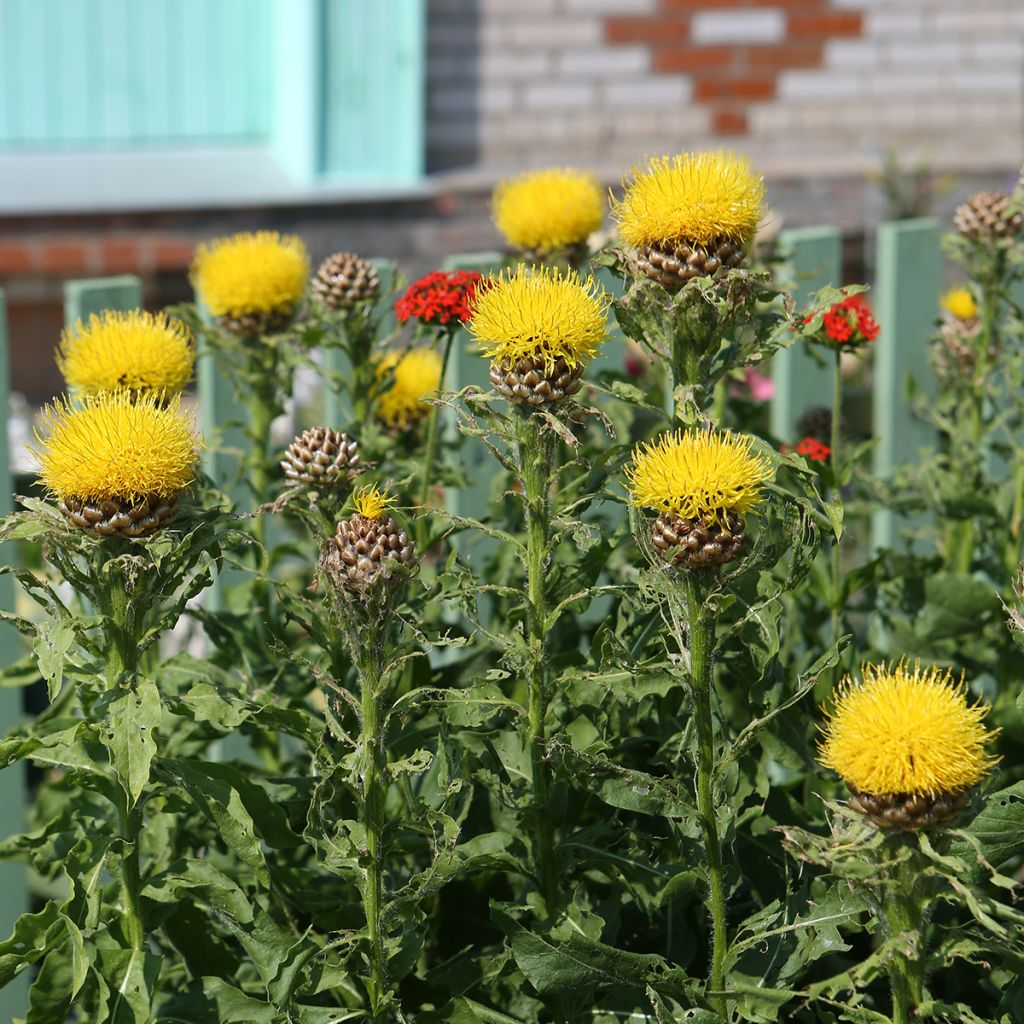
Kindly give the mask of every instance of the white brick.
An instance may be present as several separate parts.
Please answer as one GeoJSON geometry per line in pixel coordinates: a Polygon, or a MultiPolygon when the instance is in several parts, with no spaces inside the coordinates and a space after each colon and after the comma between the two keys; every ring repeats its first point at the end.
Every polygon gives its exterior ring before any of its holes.
{"type": "Polygon", "coordinates": [[[1016,64],[1024,63],[1024,39],[1015,39],[974,41],[965,43],[967,56],[987,64],[1016,64]]]}
{"type": "Polygon", "coordinates": [[[594,90],[591,85],[561,80],[551,80],[544,82],[539,82],[526,87],[524,94],[525,104],[528,108],[546,110],[557,109],[580,109],[591,105],[594,99],[594,90]]]}
{"type": "Polygon", "coordinates": [[[890,10],[869,13],[865,21],[864,31],[866,36],[887,39],[901,35],[915,37],[923,30],[924,20],[923,14],[919,12],[894,12],[890,10]]]}
{"type": "Polygon", "coordinates": [[[699,44],[773,43],[785,39],[786,21],[784,12],[774,7],[754,10],[730,11],[699,11],[693,15],[691,23],[691,38],[699,44]]]}
{"type": "Polygon", "coordinates": [[[485,81],[502,80],[517,80],[534,79],[549,72],[552,64],[548,55],[540,53],[482,53],[479,68],[480,78],[485,81]]]}
{"type": "Polygon", "coordinates": [[[1020,90],[1024,84],[1020,70],[1010,71],[972,71],[957,71],[953,77],[953,85],[958,91],[969,92],[988,92],[998,94],[1020,90]]]}
{"type": "Polygon", "coordinates": [[[605,85],[604,96],[609,106],[625,108],[669,107],[688,101],[692,92],[691,82],[687,78],[666,76],[644,80],[610,82],[605,85]]]}
{"type": "Polygon", "coordinates": [[[824,63],[827,67],[856,68],[864,68],[877,66],[881,60],[881,50],[875,43],[869,40],[831,40],[826,43],[825,59],[824,63]]]}
{"type": "Polygon", "coordinates": [[[567,51],[558,57],[556,66],[559,73],[567,76],[596,77],[645,73],[650,67],[650,50],[644,46],[623,46],[612,48],[595,48],[567,51]]]}
{"type": "MultiPolygon", "coordinates": [[[[558,51],[575,47],[599,46],[602,42],[604,33],[602,20],[598,18],[572,18],[538,17],[509,22],[496,23],[495,34],[507,45],[542,48],[558,51]]],[[[486,24],[482,27],[485,33],[492,27],[486,24]]]]}
{"type": "Polygon", "coordinates": [[[564,0],[570,13],[585,14],[632,15],[636,14],[651,13],[657,10],[657,0],[564,0]]]}
{"type": "Polygon", "coordinates": [[[790,100],[847,98],[860,96],[866,92],[865,77],[850,75],[837,75],[815,71],[809,72],[795,70],[783,72],[778,79],[778,94],[781,99],[790,100]]]}
{"type": "Polygon", "coordinates": [[[921,41],[917,42],[900,41],[884,47],[884,54],[887,63],[899,66],[910,65],[931,65],[936,66],[958,64],[962,51],[961,46],[956,42],[921,41]]]}
{"type": "Polygon", "coordinates": [[[988,10],[978,10],[975,5],[966,5],[962,8],[954,11],[936,11],[930,23],[938,33],[945,35],[982,36],[989,36],[1018,31],[1021,26],[1021,15],[1010,11],[988,10]]]}
{"type": "Polygon", "coordinates": [[[946,91],[950,80],[948,75],[916,72],[910,73],[897,73],[889,72],[872,75],[868,80],[871,93],[875,96],[885,98],[892,96],[927,96],[933,93],[946,91]]]}

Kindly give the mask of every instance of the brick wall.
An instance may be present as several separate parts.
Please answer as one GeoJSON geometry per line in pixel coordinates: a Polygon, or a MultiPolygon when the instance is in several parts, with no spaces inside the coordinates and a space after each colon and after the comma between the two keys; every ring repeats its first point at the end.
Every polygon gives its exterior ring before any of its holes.
{"type": "Polygon", "coordinates": [[[642,155],[725,144],[751,153],[770,173],[817,172],[845,173],[872,162],[885,147],[925,148],[939,163],[977,168],[1009,167],[1021,160],[1024,87],[1024,7],[1019,0],[429,0],[428,135],[432,167],[472,164],[498,169],[523,164],[584,162],[607,174],[642,155]]]}

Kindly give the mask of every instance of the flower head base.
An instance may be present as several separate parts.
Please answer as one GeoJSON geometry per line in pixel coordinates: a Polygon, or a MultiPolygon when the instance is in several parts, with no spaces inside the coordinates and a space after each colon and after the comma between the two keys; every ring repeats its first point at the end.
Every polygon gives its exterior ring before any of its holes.
{"type": "Polygon", "coordinates": [[[394,504],[394,498],[388,490],[381,491],[375,484],[357,489],[353,497],[353,507],[356,513],[372,520],[379,520],[394,504]]]}
{"type": "Polygon", "coordinates": [[[594,175],[569,168],[554,168],[527,172],[499,182],[494,192],[492,202],[494,222],[505,239],[517,249],[541,255],[559,251],[585,242],[589,235],[600,227],[604,211],[604,202],[601,190],[594,175]]]}
{"type": "Polygon", "coordinates": [[[819,753],[820,763],[836,771],[853,790],[872,795],[911,795],[933,797],[964,791],[982,779],[997,762],[986,750],[994,734],[984,728],[985,707],[968,704],[963,682],[955,682],[947,670],[902,664],[892,667],[866,665],[861,683],[846,678],[839,686],[833,711],[829,715],[819,753]]]}
{"type": "Polygon", "coordinates": [[[427,413],[430,407],[423,401],[436,392],[441,380],[442,366],[441,356],[432,349],[424,347],[410,349],[403,353],[394,352],[383,357],[377,364],[375,372],[378,383],[386,386],[377,399],[377,415],[389,426],[404,429],[427,413]],[[384,385],[390,379],[390,386],[384,385]]]}
{"type": "Polygon", "coordinates": [[[745,246],[753,237],[764,215],[764,181],[751,168],[747,160],[722,151],[650,159],[644,167],[633,167],[622,200],[613,203],[612,211],[622,238],[629,246],[639,249],[649,246],[666,247],[681,243],[707,247],[714,241],[725,240],[745,246]]]}
{"type": "Polygon", "coordinates": [[[956,319],[962,321],[972,321],[978,316],[978,308],[974,296],[967,287],[956,287],[946,292],[941,299],[941,305],[943,309],[956,319]]]}
{"type": "MultiPolygon", "coordinates": [[[[877,340],[880,332],[880,328],[862,294],[858,293],[848,297],[837,303],[823,313],[820,336],[816,339],[833,348],[853,349],[877,340]]],[[[810,323],[821,311],[804,316],[804,324],[810,323]]]]}
{"type": "Polygon", "coordinates": [[[467,327],[485,356],[495,362],[513,364],[524,358],[541,362],[550,373],[560,358],[570,369],[581,366],[592,358],[604,341],[607,333],[606,313],[609,300],[591,276],[582,281],[573,270],[565,273],[548,268],[529,269],[521,265],[490,280],[478,293],[472,319],[467,327]]]}
{"type": "Polygon", "coordinates": [[[45,408],[42,419],[49,435],[44,440],[38,437],[32,450],[40,462],[40,480],[61,502],[113,500],[132,503],[153,497],[172,498],[192,482],[198,458],[196,437],[192,426],[180,412],[178,397],[165,404],[161,396],[150,392],[137,396],[123,390],[88,396],[80,406],[65,399],[45,408]]]}
{"type": "Polygon", "coordinates": [[[310,261],[305,245],[296,236],[282,236],[278,232],[261,231],[253,233],[242,233],[203,244],[197,250],[190,272],[191,283],[213,316],[235,318],[263,314],[290,312],[302,300],[310,273],[310,261]]]}
{"type": "Polygon", "coordinates": [[[402,324],[414,318],[427,326],[444,327],[466,323],[470,318],[475,293],[481,282],[481,274],[474,271],[436,271],[428,274],[411,284],[406,291],[395,303],[396,319],[402,324]]]}
{"type": "Polygon", "coordinates": [[[773,477],[771,466],[763,456],[751,453],[752,438],[731,433],[685,432],[681,430],[663,435],[657,442],[640,445],[634,452],[632,463],[626,470],[632,505],[653,509],[683,519],[728,526],[730,513],[744,514],[753,510],[762,502],[761,486],[773,477]]]}
{"type": "Polygon", "coordinates": [[[168,395],[180,393],[192,378],[195,356],[191,334],[185,325],[166,316],[142,311],[121,312],[107,311],[101,316],[91,315],[86,326],[79,320],[73,329],[64,329],[57,355],[57,362],[68,386],[83,394],[91,394],[125,388],[132,392],[161,391],[168,395]]]}

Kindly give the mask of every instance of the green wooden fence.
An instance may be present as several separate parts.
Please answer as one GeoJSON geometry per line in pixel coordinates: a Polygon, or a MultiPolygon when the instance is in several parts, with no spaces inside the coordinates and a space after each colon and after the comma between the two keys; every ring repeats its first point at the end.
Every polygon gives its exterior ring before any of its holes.
{"type": "MultiPolygon", "coordinates": [[[[874,470],[882,476],[915,456],[933,440],[925,424],[916,419],[903,391],[910,376],[926,391],[931,377],[928,367],[928,342],[936,315],[942,270],[936,221],[926,219],[884,224],[878,235],[877,287],[872,300],[882,331],[874,349],[873,413],[875,441],[874,470]]],[[[792,440],[793,423],[808,407],[830,403],[829,374],[804,351],[794,348],[776,358],[773,369],[776,386],[769,420],[778,440],[792,440]]],[[[841,238],[832,227],[792,230],[783,236],[794,291],[801,305],[820,286],[839,283],[841,238]]],[[[65,289],[65,322],[70,324],[106,309],[133,309],[143,303],[140,279],[126,276],[67,282],[65,289]]],[[[229,386],[207,353],[201,352],[196,371],[200,424],[207,438],[239,416],[229,386]]],[[[470,485],[451,496],[452,513],[479,516],[490,491],[491,466],[486,451],[471,439],[466,448],[470,485]]],[[[0,772],[0,834],[12,834],[24,827],[25,781],[21,764],[0,772]]],[[[28,906],[29,892],[26,874],[16,865],[0,864],[0,884],[5,895],[0,904],[0,934],[9,934],[13,921],[28,906]]],[[[469,384],[486,385],[486,363],[474,354],[463,333],[456,347],[447,384],[453,391],[469,384]]],[[[0,425],[8,420],[8,351],[3,296],[0,291],[0,425]]],[[[885,511],[876,513],[871,536],[875,547],[901,544],[900,522],[885,511]]],[[[6,431],[0,429],[0,514],[10,510],[13,490],[6,431]]],[[[21,979],[0,991],[0,1021],[24,1013],[25,981],[21,979]]],[[[444,268],[490,271],[501,263],[500,253],[489,252],[450,257],[444,268]]],[[[204,454],[204,469],[222,485],[232,480],[232,457],[210,445],[204,454]]],[[[22,716],[19,690],[0,688],[0,728],[11,729],[22,716]]],[[[0,629],[0,663],[7,666],[22,653],[17,636],[4,625],[0,629]]],[[[335,396],[324,394],[323,415],[329,426],[343,426],[343,412],[335,396]]],[[[620,367],[623,353],[621,339],[615,339],[604,357],[604,365],[620,367]]],[[[0,577],[0,605],[13,608],[14,593],[9,577],[0,577]]],[[[377,261],[386,285],[393,280],[393,264],[377,261]]],[[[237,434],[228,434],[229,443],[237,442],[237,434]]]]}

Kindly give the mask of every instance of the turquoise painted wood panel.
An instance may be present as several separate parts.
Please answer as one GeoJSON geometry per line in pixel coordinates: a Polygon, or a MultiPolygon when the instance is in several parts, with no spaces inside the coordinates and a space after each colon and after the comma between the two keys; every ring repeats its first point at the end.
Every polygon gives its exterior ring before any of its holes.
{"type": "Polygon", "coordinates": [[[274,10],[285,0],[0,0],[0,150],[269,140],[272,128],[271,102],[274,68],[272,56],[274,10]]]}
{"type": "MultiPolygon", "coordinates": [[[[9,416],[9,362],[5,297],[0,289],[0,428],[0,516],[12,511],[13,482],[11,477],[6,426],[9,416]]],[[[19,762],[0,771],[0,838],[23,832],[26,825],[26,776],[24,763],[19,762]]],[[[0,866],[0,939],[9,936],[18,917],[29,909],[29,893],[27,873],[23,865],[3,861],[0,866]]],[[[24,974],[0,990],[0,1020],[11,1020],[24,1015],[27,1005],[28,975],[24,974]]],[[[5,733],[20,722],[22,716],[21,689],[0,688],[0,733],[5,733]]],[[[0,667],[6,667],[21,657],[22,651],[17,632],[8,623],[0,623],[0,667]]],[[[14,611],[14,588],[11,576],[1,576],[0,581],[0,607],[14,611]]],[[[12,556],[10,551],[0,551],[0,557],[5,561],[12,556]]]]}
{"type": "Polygon", "coordinates": [[[142,281],[132,274],[99,278],[71,280],[64,283],[64,320],[66,326],[73,327],[79,319],[85,322],[92,315],[98,315],[106,310],[119,311],[129,311],[142,308],[142,281]]]}
{"type": "MultiPolygon", "coordinates": [[[[874,451],[874,473],[883,480],[899,465],[917,458],[919,451],[935,443],[931,428],[915,416],[905,394],[908,378],[912,378],[923,395],[933,391],[933,378],[929,365],[929,341],[934,329],[942,278],[938,222],[930,217],[882,224],[877,240],[875,312],[881,331],[874,348],[874,372],[873,407],[874,437],[879,441],[874,451]]],[[[903,529],[913,525],[886,509],[873,514],[872,541],[874,548],[895,546],[903,529]]]]}
{"type": "Polygon", "coordinates": [[[424,137],[424,100],[425,0],[392,0],[388,3],[357,3],[346,0],[323,0],[324,51],[323,140],[321,171],[327,177],[369,178],[379,182],[413,180],[423,173],[424,137]]]}
{"type": "MultiPolygon", "coordinates": [[[[793,346],[777,354],[772,361],[772,373],[775,389],[771,404],[770,419],[771,433],[781,441],[794,442],[796,421],[808,409],[815,406],[832,406],[832,371],[819,352],[817,361],[804,343],[798,340],[793,346]]],[[[839,286],[841,282],[841,235],[838,229],[826,226],[788,230],[780,238],[781,247],[787,261],[788,272],[784,282],[793,292],[799,309],[806,308],[812,295],[824,286],[839,286]]]]}

